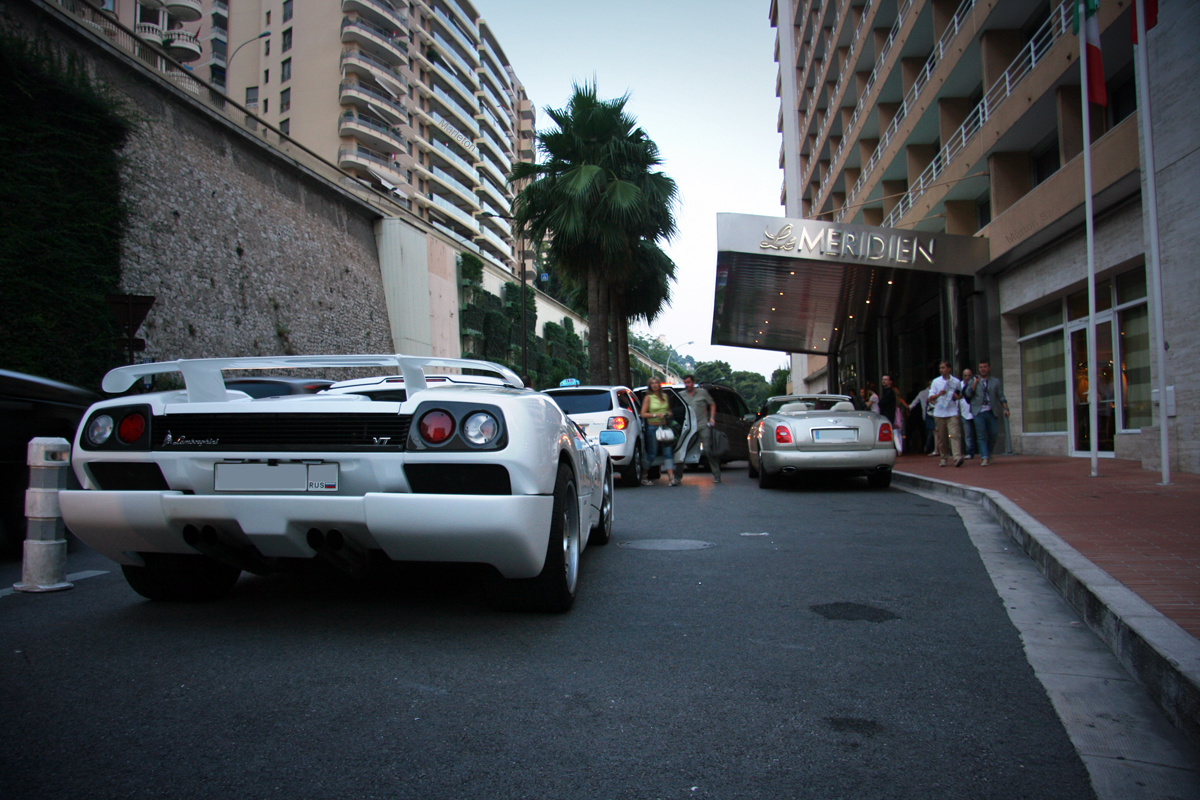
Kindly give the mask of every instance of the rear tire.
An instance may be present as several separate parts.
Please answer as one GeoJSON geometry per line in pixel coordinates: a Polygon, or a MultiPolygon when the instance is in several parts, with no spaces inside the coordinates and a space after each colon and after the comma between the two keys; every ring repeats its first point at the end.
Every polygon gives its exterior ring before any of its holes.
{"type": "Polygon", "coordinates": [[[630,464],[622,470],[622,481],[627,486],[639,486],[642,478],[643,466],[643,452],[640,442],[635,445],[635,449],[630,464]]]}
{"type": "Polygon", "coordinates": [[[122,571],[130,587],[141,596],[158,601],[177,601],[190,602],[215,600],[227,595],[237,581],[241,573],[240,569],[216,561],[203,555],[147,553],[143,557],[146,566],[122,565],[122,571]]]}
{"type": "MultiPolygon", "coordinates": [[[[748,476],[753,479],[758,477],[759,473],[759,469],[755,466],[754,461],[748,458],[747,460],[748,466],[748,476]]],[[[760,457],[761,460],[761,454],[760,457]]]]}
{"type": "Polygon", "coordinates": [[[772,489],[778,486],[779,482],[779,476],[770,474],[766,470],[764,466],[760,463],[758,474],[758,484],[760,489],[772,489]]]}
{"type": "Polygon", "coordinates": [[[614,516],[614,478],[611,463],[606,470],[602,494],[599,523],[591,529],[588,540],[588,545],[606,546],[610,540],[614,516]]]}
{"type": "Polygon", "coordinates": [[[868,475],[868,483],[870,488],[877,489],[881,489],[888,488],[892,480],[892,470],[888,469],[889,470],[875,471],[868,475]]]}
{"type": "Polygon", "coordinates": [[[576,595],[581,540],[578,498],[574,476],[569,466],[560,463],[557,474],[546,556],[542,571],[535,578],[521,579],[506,579],[497,573],[489,588],[489,594],[492,605],[501,610],[561,613],[570,610],[576,595]]]}

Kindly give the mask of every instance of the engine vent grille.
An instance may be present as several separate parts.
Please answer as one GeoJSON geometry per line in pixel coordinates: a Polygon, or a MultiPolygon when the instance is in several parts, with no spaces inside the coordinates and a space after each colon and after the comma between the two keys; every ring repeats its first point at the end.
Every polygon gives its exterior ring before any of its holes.
{"type": "Polygon", "coordinates": [[[157,451],[274,451],[293,452],[304,451],[335,452],[339,451],[396,452],[405,450],[412,415],[365,413],[249,413],[243,414],[182,414],[154,417],[151,426],[151,447],[157,451]]]}

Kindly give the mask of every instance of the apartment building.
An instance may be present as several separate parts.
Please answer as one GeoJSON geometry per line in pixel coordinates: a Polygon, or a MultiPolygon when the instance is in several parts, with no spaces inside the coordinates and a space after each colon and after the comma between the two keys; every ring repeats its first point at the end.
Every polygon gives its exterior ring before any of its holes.
{"type": "MultiPolygon", "coordinates": [[[[169,54],[270,125],[371,186],[392,195],[402,205],[468,250],[511,272],[517,273],[518,252],[510,220],[513,192],[506,180],[514,161],[534,158],[535,108],[513,70],[499,41],[469,0],[343,0],[339,3],[299,3],[294,0],[104,0],[104,8],[145,38],[163,46],[169,54]]],[[[533,252],[523,245],[520,252],[531,260],[533,252]]]]}
{"type": "MultiPolygon", "coordinates": [[[[840,227],[865,242],[872,232],[918,243],[932,237],[972,237],[986,242],[985,258],[966,269],[915,269],[894,261],[847,266],[826,338],[813,338],[793,360],[796,389],[855,388],[888,372],[910,398],[936,374],[939,359],[951,359],[958,370],[986,357],[1004,381],[1012,411],[1008,444],[1014,452],[1087,455],[1092,449],[1088,384],[1089,315],[1079,38],[1072,32],[1072,3],[1049,0],[773,0],[770,11],[779,70],[782,196],[787,218],[840,227]]],[[[1147,35],[1148,79],[1160,214],[1162,320],[1166,343],[1164,403],[1158,398],[1157,297],[1149,260],[1144,137],[1139,133],[1130,0],[1101,0],[1098,15],[1108,105],[1089,104],[1095,236],[1094,371],[1098,393],[1097,445],[1101,454],[1142,459],[1147,468],[1157,465],[1162,414],[1166,412],[1174,468],[1200,472],[1200,449],[1194,436],[1200,412],[1199,336],[1187,322],[1200,298],[1200,278],[1193,264],[1200,228],[1193,210],[1200,199],[1196,168],[1196,51],[1200,6],[1183,0],[1161,1],[1158,25],[1147,35]]],[[[779,248],[769,235],[761,246],[779,248]]]]}

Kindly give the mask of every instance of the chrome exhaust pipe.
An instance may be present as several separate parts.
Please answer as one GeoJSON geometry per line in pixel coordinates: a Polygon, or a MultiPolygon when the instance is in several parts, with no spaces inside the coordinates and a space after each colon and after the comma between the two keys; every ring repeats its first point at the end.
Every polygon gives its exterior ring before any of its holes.
{"type": "Polygon", "coordinates": [[[326,532],[314,528],[309,530],[306,541],[314,551],[316,557],[328,563],[352,577],[360,577],[365,573],[369,562],[369,557],[366,550],[336,529],[332,529],[326,532]]]}
{"type": "Polygon", "coordinates": [[[224,534],[212,525],[198,526],[194,524],[186,524],[183,530],[183,538],[185,543],[202,554],[222,563],[256,574],[265,574],[272,571],[267,561],[252,544],[239,542],[224,534]]]}

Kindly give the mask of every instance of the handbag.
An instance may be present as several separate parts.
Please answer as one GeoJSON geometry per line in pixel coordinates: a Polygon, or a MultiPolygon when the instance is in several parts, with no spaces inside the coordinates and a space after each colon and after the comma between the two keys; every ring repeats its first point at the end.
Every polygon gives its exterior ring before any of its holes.
{"type": "Polygon", "coordinates": [[[718,458],[723,458],[728,454],[730,447],[728,436],[722,431],[714,428],[711,434],[711,439],[713,447],[713,454],[718,458]]]}
{"type": "Polygon", "coordinates": [[[657,426],[655,432],[656,440],[661,443],[669,443],[675,441],[676,436],[674,430],[670,427],[666,425],[657,426]]]}

